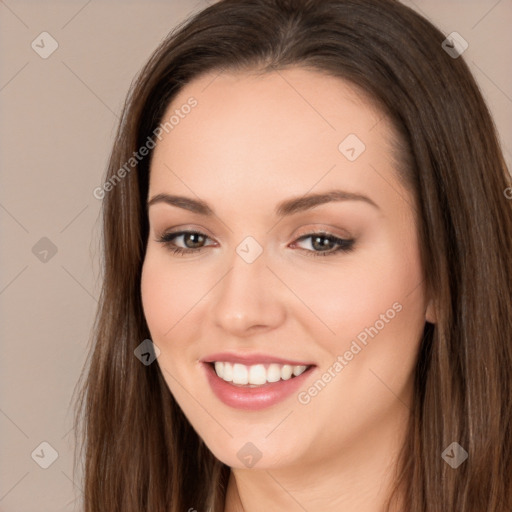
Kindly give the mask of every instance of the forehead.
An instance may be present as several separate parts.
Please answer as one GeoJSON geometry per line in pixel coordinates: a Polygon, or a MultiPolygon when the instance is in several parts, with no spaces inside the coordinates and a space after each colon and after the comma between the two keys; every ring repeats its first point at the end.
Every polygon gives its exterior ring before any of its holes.
{"type": "Polygon", "coordinates": [[[375,187],[375,171],[372,166],[378,165],[381,173],[391,173],[393,165],[389,141],[394,137],[389,121],[366,95],[344,80],[307,69],[294,68],[264,74],[215,72],[205,75],[185,86],[167,108],[163,121],[178,113],[180,121],[156,144],[151,169],[150,192],[160,192],[168,190],[187,192],[187,185],[197,195],[214,198],[216,190],[229,188],[234,193],[265,193],[281,189],[285,195],[303,194],[315,186],[343,186],[348,189],[375,187]],[[345,140],[358,144],[357,151],[364,150],[356,160],[350,161],[340,148],[345,140]],[[193,97],[198,104],[191,109],[181,109],[193,97]]]}

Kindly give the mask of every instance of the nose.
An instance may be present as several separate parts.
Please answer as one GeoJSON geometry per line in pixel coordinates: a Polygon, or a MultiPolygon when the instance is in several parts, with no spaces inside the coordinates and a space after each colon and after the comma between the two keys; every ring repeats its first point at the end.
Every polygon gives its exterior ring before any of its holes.
{"type": "Polygon", "coordinates": [[[268,268],[265,251],[255,261],[249,263],[235,253],[231,261],[230,269],[212,291],[211,304],[211,312],[214,324],[225,332],[237,337],[244,337],[252,335],[256,332],[274,329],[283,323],[286,317],[286,295],[282,284],[268,268]]]}

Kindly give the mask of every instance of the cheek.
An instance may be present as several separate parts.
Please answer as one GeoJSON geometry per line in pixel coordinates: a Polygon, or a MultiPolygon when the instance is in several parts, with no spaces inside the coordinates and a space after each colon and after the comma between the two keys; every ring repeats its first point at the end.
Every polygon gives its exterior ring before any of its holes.
{"type": "Polygon", "coordinates": [[[193,365],[196,365],[199,357],[205,353],[201,340],[206,338],[201,331],[204,325],[205,311],[205,297],[217,278],[215,273],[209,272],[190,271],[191,266],[178,261],[171,261],[168,255],[159,248],[148,247],[141,274],[141,294],[144,314],[150,333],[151,339],[161,351],[157,361],[172,393],[186,402],[187,396],[181,397],[182,389],[176,382],[189,382],[188,386],[191,390],[196,383],[191,379],[193,365]]]}
{"type": "Polygon", "coordinates": [[[204,292],[207,283],[196,274],[185,272],[180,267],[179,263],[175,264],[170,263],[169,259],[152,248],[148,248],[142,269],[141,280],[141,294],[145,317],[152,336],[156,339],[170,339],[174,337],[175,332],[186,324],[185,320],[188,313],[194,305],[198,303],[204,292]]]}
{"type": "Polygon", "coordinates": [[[402,243],[399,239],[388,239],[366,251],[360,251],[342,260],[338,266],[320,266],[313,279],[301,273],[296,274],[295,281],[297,294],[303,297],[316,318],[311,317],[310,328],[315,330],[316,338],[332,356],[349,349],[352,341],[359,339],[363,345],[377,336],[381,340],[387,339],[393,350],[402,350],[404,344],[409,345],[421,334],[424,325],[425,301],[421,284],[423,279],[419,252],[413,236],[402,243]]]}
{"type": "Polygon", "coordinates": [[[142,268],[141,281],[141,295],[144,313],[149,328],[153,338],[161,338],[164,333],[172,326],[172,318],[169,317],[170,306],[169,301],[172,300],[172,295],[169,291],[169,286],[165,274],[165,267],[158,265],[158,261],[148,253],[145,260],[142,268]]]}
{"type": "Polygon", "coordinates": [[[351,439],[364,425],[379,424],[392,407],[405,408],[401,402],[407,400],[417,352],[425,321],[421,265],[416,246],[402,244],[396,239],[372,247],[371,251],[358,253],[335,268],[325,266],[320,273],[315,273],[315,281],[300,278],[300,293],[309,298],[308,305],[318,316],[302,323],[309,330],[312,338],[323,350],[319,379],[328,384],[316,383],[300,391],[299,402],[306,405],[304,410],[313,410],[326,437],[351,439]],[[330,333],[318,319],[319,317],[335,334],[330,333]],[[350,424],[345,421],[348,416],[354,418],[350,424]],[[340,404],[339,408],[333,408],[332,403],[340,404]],[[330,432],[326,432],[325,425],[329,425],[330,432]]]}
{"type": "Polygon", "coordinates": [[[180,388],[176,383],[184,380],[179,369],[184,365],[178,363],[187,357],[187,337],[182,329],[190,329],[192,326],[186,322],[186,313],[195,299],[190,296],[190,286],[185,286],[185,279],[181,273],[156,251],[148,247],[141,274],[141,295],[144,314],[150,333],[151,339],[157,346],[160,351],[157,362],[161,369],[170,391],[175,397],[179,396],[180,388]]]}

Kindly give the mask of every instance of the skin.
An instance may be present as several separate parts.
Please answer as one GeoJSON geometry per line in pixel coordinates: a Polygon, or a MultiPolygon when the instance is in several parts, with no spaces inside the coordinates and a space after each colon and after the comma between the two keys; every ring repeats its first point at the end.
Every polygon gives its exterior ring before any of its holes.
{"type": "MultiPolygon", "coordinates": [[[[149,207],[150,232],[141,283],[144,310],[153,341],[161,351],[158,361],[169,388],[197,433],[217,458],[232,467],[226,500],[225,512],[262,510],[372,512],[382,511],[394,478],[393,466],[405,434],[411,400],[414,365],[425,321],[435,322],[431,303],[424,289],[413,197],[398,177],[390,143],[395,134],[389,122],[367,97],[343,80],[299,67],[258,76],[254,73],[208,74],[185,86],[169,106],[166,118],[193,95],[199,104],[157,143],[151,166],[148,199],[163,192],[205,200],[216,213],[211,218],[160,202],[149,207]],[[359,333],[376,322],[396,302],[402,308],[307,405],[299,402],[297,392],[280,403],[259,411],[244,411],[229,407],[216,398],[204,376],[198,360],[214,352],[265,353],[301,361],[313,361],[317,366],[300,391],[307,390],[351,345],[359,333]],[[273,210],[280,201],[310,193],[323,193],[334,188],[367,195],[379,208],[360,200],[333,201],[280,219],[273,210]],[[175,255],[156,239],[164,233],[188,229],[208,235],[199,254],[175,255]],[[355,238],[353,251],[314,257],[313,238],[296,241],[302,236],[324,230],[342,239],[355,238]],[[351,163],[337,148],[348,134],[356,134],[367,148],[351,163]],[[264,249],[261,255],[250,265],[236,253],[236,247],[249,235],[264,249]],[[253,443],[263,455],[253,468],[247,468],[236,455],[247,442],[253,443]]],[[[178,237],[173,241],[179,247],[195,247],[189,237],[178,237]]]]}

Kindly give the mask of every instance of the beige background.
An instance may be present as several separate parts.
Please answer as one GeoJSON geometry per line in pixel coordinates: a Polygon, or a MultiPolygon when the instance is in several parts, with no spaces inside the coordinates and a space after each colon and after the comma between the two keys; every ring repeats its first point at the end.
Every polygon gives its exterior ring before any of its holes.
{"type": "MultiPolygon", "coordinates": [[[[80,510],[81,492],[80,474],[73,477],[72,466],[73,449],[71,396],[82,367],[99,292],[99,203],[91,191],[101,183],[122,103],[131,79],[167,32],[188,14],[207,5],[204,1],[30,1],[0,0],[0,109],[0,168],[3,176],[0,191],[0,227],[2,235],[0,274],[1,338],[0,389],[0,512],[51,512],[80,510]],[[45,30],[58,42],[59,48],[45,60],[30,47],[33,40],[45,30]],[[42,237],[48,238],[58,251],[44,263],[32,250],[42,237]],[[49,469],[42,469],[35,461],[49,460],[50,450],[40,444],[47,441],[59,454],[49,469]]],[[[406,1],[435,23],[446,35],[456,30],[470,43],[464,57],[470,65],[493,112],[504,145],[507,163],[512,164],[512,31],[512,0],[446,1],[406,1]]]]}

